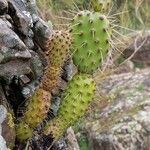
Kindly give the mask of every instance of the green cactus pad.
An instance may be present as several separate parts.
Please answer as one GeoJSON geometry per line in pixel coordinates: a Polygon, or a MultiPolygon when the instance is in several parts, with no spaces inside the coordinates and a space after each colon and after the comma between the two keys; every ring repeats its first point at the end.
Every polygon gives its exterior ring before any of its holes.
{"type": "Polygon", "coordinates": [[[68,58],[71,44],[71,39],[70,35],[68,31],[54,31],[51,38],[49,40],[47,46],[48,52],[47,54],[49,63],[54,66],[60,67],[63,66],[64,63],[67,58],[68,58]]]}
{"type": "Polygon", "coordinates": [[[39,123],[41,123],[46,116],[48,111],[49,111],[51,98],[51,94],[49,92],[45,91],[42,89],[38,89],[34,94],[31,99],[30,99],[28,104],[27,109],[24,115],[23,121],[27,123],[31,128],[35,128],[39,123]]]}
{"type": "Polygon", "coordinates": [[[84,11],[80,11],[74,18],[72,22],[70,27],[71,29],[71,33],[73,40],[73,45],[71,50],[72,52],[74,64],[78,67],[79,72],[86,73],[92,73],[102,64],[102,60],[107,56],[108,49],[110,48],[109,40],[111,32],[111,27],[110,29],[109,21],[106,17],[106,16],[99,14],[101,13],[96,12],[84,11]]]}
{"type": "Polygon", "coordinates": [[[16,128],[16,131],[17,137],[20,141],[24,141],[32,137],[33,135],[33,129],[32,129],[24,122],[22,122],[18,124],[16,128]]]}
{"type": "Polygon", "coordinates": [[[62,101],[62,103],[58,112],[58,116],[51,122],[46,125],[44,133],[47,135],[50,134],[52,134],[55,139],[56,137],[56,139],[62,135],[59,133],[63,133],[67,128],[68,127],[78,121],[78,119],[84,115],[89,105],[93,98],[95,89],[95,84],[92,78],[91,78],[87,75],[75,75],[71,81],[70,81],[69,85],[64,94],[62,101]],[[59,120],[60,124],[56,122],[58,122],[59,120]],[[56,128],[55,130],[53,129],[56,128]]]}

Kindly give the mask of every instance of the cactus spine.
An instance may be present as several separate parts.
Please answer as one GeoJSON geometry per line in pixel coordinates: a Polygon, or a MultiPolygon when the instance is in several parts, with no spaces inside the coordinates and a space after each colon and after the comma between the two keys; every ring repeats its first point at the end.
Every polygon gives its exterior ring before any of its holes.
{"type": "Polygon", "coordinates": [[[109,48],[109,38],[111,33],[111,29],[109,25],[109,20],[103,15],[97,12],[84,11],[80,11],[74,18],[71,24],[71,33],[73,40],[73,44],[72,48],[73,58],[74,63],[78,68],[79,72],[86,73],[92,73],[101,65],[103,60],[106,56],[109,48]]]}
{"type": "Polygon", "coordinates": [[[44,135],[51,135],[56,141],[61,136],[68,127],[78,121],[79,118],[83,116],[85,112],[93,98],[95,89],[96,89],[94,81],[90,76],[102,63],[102,60],[106,57],[109,47],[110,49],[109,39],[111,34],[111,30],[108,19],[103,15],[97,12],[83,11],[75,16],[71,24],[71,34],[73,42],[71,50],[74,64],[78,67],[79,74],[75,75],[69,83],[68,87],[65,92],[62,99],[62,103],[58,112],[57,116],[45,126],[44,131],[44,135]]]}
{"type": "Polygon", "coordinates": [[[18,126],[17,127],[17,135],[18,139],[22,141],[27,139],[31,137],[32,137],[33,132],[33,128],[37,127],[37,125],[41,123],[45,118],[50,107],[51,94],[49,92],[45,91],[42,89],[38,89],[34,94],[29,100],[29,102],[27,106],[26,111],[23,118],[20,122],[18,126]]]}
{"type": "Polygon", "coordinates": [[[44,132],[47,135],[51,133],[54,139],[58,139],[62,134],[68,127],[76,122],[79,118],[83,116],[85,112],[93,98],[95,89],[95,84],[93,80],[89,75],[81,74],[82,75],[78,74],[80,75],[75,75],[73,78],[70,82],[64,94],[62,99],[62,103],[59,110],[58,115],[54,120],[46,125],[44,132]]]}
{"type": "Polygon", "coordinates": [[[56,88],[60,81],[61,71],[61,67],[53,66],[49,66],[45,72],[45,73],[42,80],[42,84],[41,88],[47,91],[52,92],[52,90],[56,88]]]}
{"type": "Polygon", "coordinates": [[[51,38],[48,42],[47,48],[48,50],[47,57],[49,64],[43,78],[42,83],[42,89],[52,92],[51,91],[56,88],[60,80],[61,73],[62,67],[69,56],[70,48],[72,40],[71,39],[70,34],[66,31],[54,31],[54,32],[51,38]]]}
{"type": "Polygon", "coordinates": [[[91,6],[92,10],[96,11],[94,12],[99,12],[104,13],[108,12],[108,11],[112,4],[112,0],[91,0],[91,6]]]}
{"type": "Polygon", "coordinates": [[[24,119],[23,119],[31,128],[35,128],[38,124],[42,122],[42,121],[46,116],[46,115],[49,110],[50,106],[51,94],[48,92],[42,89],[38,89],[34,94],[30,100],[29,99],[29,103],[26,109],[26,111],[24,115],[24,119]]]}
{"type": "Polygon", "coordinates": [[[48,61],[50,65],[59,67],[63,66],[64,62],[65,62],[69,55],[70,50],[71,42],[72,41],[70,35],[68,31],[57,31],[57,30],[53,32],[52,36],[48,42],[47,47],[48,51],[47,55],[48,57],[48,61]]]}
{"type": "Polygon", "coordinates": [[[23,118],[17,127],[17,136],[20,141],[23,141],[27,139],[32,137],[33,131],[33,129],[37,127],[37,125],[41,123],[45,118],[49,110],[50,106],[51,94],[52,90],[56,87],[60,79],[61,72],[61,68],[64,64],[69,55],[69,50],[71,43],[71,39],[68,32],[64,31],[55,31],[52,36],[50,40],[48,41],[48,45],[47,50],[48,48],[48,55],[47,53],[48,59],[48,66],[46,71],[43,77],[41,86],[34,94],[29,100],[29,102],[27,105],[26,111],[23,118]]]}

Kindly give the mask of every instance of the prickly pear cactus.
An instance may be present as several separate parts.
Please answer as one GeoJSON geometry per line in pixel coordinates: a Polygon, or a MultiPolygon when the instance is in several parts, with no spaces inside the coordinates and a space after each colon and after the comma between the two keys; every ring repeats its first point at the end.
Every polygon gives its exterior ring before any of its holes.
{"type": "Polygon", "coordinates": [[[48,67],[43,77],[42,81],[41,88],[47,91],[52,92],[52,90],[56,88],[60,81],[61,71],[61,67],[53,66],[49,66],[51,67],[48,67]]]}
{"type": "Polygon", "coordinates": [[[101,13],[96,12],[84,11],[80,11],[74,18],[71,24],[71,33],[73,40],[72,52],[74,64],[78,67],[79,72],[86,73],[92,73],[102,64],[103,60],[106,56],[109,48],[110,48],[109,40],[111,32],[111,27],[110,29],[109,21],[106,17],[106,16],[99,14],[101,13]]]}
{"type": "Polygon", "coordinates": [[[58,140],[63,134],[68,127],[66,123],[67,122],[63,122],[65,121],[59,116],[60,117],[57,117],[50,121],[47,125],[44,130],[44,134],[47,135],[53,136],[51,137],[55,139],[53,140],[58,140]]]}
{"type": "Polygon", "coordinates": [[[108,12],[108,11],[110,8],[112,4],[112,0],[91,0],[91,7],[94,11],[99,12],[105,13],[108,12]]]}
{"type": "Polygon", "coordinates": [[[48,111],[49,111],[50,106],[51,94],[49,92],[45,91],[42,89],[38,89],[34,94],[32,98],[29,99],[29,102],[27,106],[26,111],[23,118],[21,119],[19,124],[16,127],[17,136],[20,141],[23,141],[27,139],[32,137],[33,133],[33,128],[37,127],[38,124],[41,123],[46,116],[48,111]]]}
{"type": "Polygon", "coordinates": [[[67,58],[68,58],[71,44],[71,38],[69,32],[65,31],[54,31],[52,36],[48,42],[47,48],[48,50],[48,54],[47,52],[48,57],[48,61],[51,65],[59,67],[63,66],[63,65],[67,58]]]}
{"type": "Polygon", "coordinates": [[[24,122],[22,122],[18,124],[16,128],[17,137],[20,141],[24,141],[32,137],[33,135],[33,129],[28,126],[29,125],[24,122]]]}
{"type": "Polygon", "coordinates": [[[47,112],[49,111],[51,98],[51,94],[48,92],[42,89],[38,89],[34,94],[30,100],[29,99],[29,103],[26,109],[26,112],[25,112],[23,120],[32,128],[34,128],[40,123],[41,123],[46,116],[47,112]]]}
{"type": "Polygon", "coordinates": [[[58,115],[54,120],[46,125],[44,132],[46,135],[51,134],[52,134],[53,138],[55,139],[59,138],[62,134],[67,128],[68,127],[76,122],[79,118],[83,116],[85,112],[93,98],[95,89],[95,84],[92,78],[91,78],[87,75],[84,74],[80,75],[75,75],[71,81],[70,82],[63,96],[62,103],[59,110],[58,115]]]}
{"type": "Polygon", "coordinates": [[[70,35],[68,31],[54,31],[52,36],[48,42],[47,47],[48,50],[47,55],[48,63],[47,69],[43,77],[42,81],[41,88],[47,91],[52,92],[52,90],[56,88],[60,81],[60,77],[62,72],[62,67],[69,56],[70,48],[72,41],[70,35]]]}

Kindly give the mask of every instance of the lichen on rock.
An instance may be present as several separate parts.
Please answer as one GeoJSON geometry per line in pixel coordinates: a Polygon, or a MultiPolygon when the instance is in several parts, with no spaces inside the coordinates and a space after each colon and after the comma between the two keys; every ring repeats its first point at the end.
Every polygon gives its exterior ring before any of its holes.
{"type": "Polygon", "coordinates": [[[111,97],[111,95],[115,95],[113,101],[109,102],[106,107],[102,109],[97,111],[86,123],[85,127],[90,141],[94,150],[115,149],[115,148],[124,150],[128,149],[133,150],[149,149],[149,145],[150,119],[150,88],[149,79],[150,73],[149,69],[146,69],[135,72],[124,73],[117,75],[113,75],[109,77],[100,84],[99,87],[104,93],[111,97]]]}

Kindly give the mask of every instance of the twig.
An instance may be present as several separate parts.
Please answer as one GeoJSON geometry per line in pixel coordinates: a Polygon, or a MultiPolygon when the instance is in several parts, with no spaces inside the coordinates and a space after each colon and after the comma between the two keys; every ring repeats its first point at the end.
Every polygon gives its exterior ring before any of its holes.
{"type": "Polygon", "coordinates": [[[134,51],[131,56],[126,59],[125,61],[120,64],[121,65],[126,63],[127,61],[131,60],[134,56],[141,48],[145,43],[147,41],[147,37],[145,38],[143,42],[142,42],[140,46],[137,47],[137,42],[139,38],[138,36],[135,40],[134,47],[135,50],[134,51]]]}

